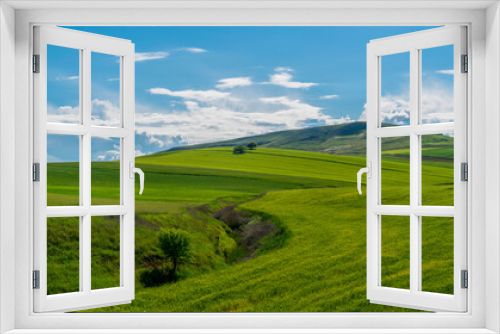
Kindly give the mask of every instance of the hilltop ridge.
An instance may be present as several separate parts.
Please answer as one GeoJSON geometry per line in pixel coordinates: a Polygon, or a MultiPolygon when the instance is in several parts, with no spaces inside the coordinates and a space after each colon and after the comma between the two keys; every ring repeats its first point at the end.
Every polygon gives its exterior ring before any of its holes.
{"type": "Polygon", "coordinates": [[[203,144],[179,146],[170,149],[169,151],[186,150],[219,147],[226,147],[238,145],[245,145],[250,142],[256,142],[259,147],[286,149],[319,152],[340,155],[365,155],[366,151],[366,122],[353,122],[349,123],[327,126],[311,127],[302,129],[273,132],[265,134],[203,144]]]}

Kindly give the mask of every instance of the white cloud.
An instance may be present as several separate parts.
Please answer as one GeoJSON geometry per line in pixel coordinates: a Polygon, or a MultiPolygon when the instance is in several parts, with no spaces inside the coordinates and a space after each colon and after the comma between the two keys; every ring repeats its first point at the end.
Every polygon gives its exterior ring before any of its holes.
{"type": "Polygon", "coordinates": [[[101,126],[111,126],[115,127],[120,125],[120,110],[119,106],[115,105],[109,101],[94,99],[91,103],[92,112],[91,119],[92,125],[101,126]]]}
{"type": "Polygon", "coordinates": [[[278,97],[268,97],[260,98],[259,100],[264,103],[267,104],[277,104],[285,106],[292,108],[297,108],[306,109],[317,112],[321,110],[321,108],[319,107],[315,107],[306,103],[304,103],[297,99],[296,100],[292,100],[290,99],[286,96],[280,96],[278,97]]]}
{"type": "Polygon", "coordinates": [[[115,161],[120,159],[120,152],[121,154],[120,145],[120,139],[113,137],[107,137],[93,136],[91,140],[92,149],[91,156],[92,161],[115,161]]]}
{"type": "Polygon", "coordinates": [[[138,62],[161,59],[168,57],[171,53],[164,51],[158,51],[156,52],[136,52],[135,55],[135,61],[138,62]]]}
{"type": "MultiPolygon", "coordinates": [[[[233,104],[224,103],[217,99],[211,100],[202,94],[182,91],[184,93],[174,92],[176,96],[187,97],[181,104],[172,108],[167,102],[164,109],[157,109],[144,105],[139,105],[135,116],[136,124],[136,156],[148,154],[180,145],[205,143],[261,134],[277,131],[296,129],[312,126],[330,125],[351,122],[350,116],[334,118],[324,113],[322,108],[314,106],[297,99],[291,99],[286,96],[269,97],[261,98],[250,97],[233,104]],[[201,100],[190,99],[195,97],[201,100]]],[[[98,116],[93,121],[94,125],[108,126],[113,124],[119,115],[117,106],[108,101],[94,99],[92,103],[92,108],[98,116]]],[[[113,138],[97,138],[93,142],[93,160],[108,161],[119,159],[119,147],[113,138]]],[[[70,115],[78,111],[77,107],[66,106],[52,109],[60,113],[66,110],[70,115]]]]}
{"type": "Polygon", "coordinates": [[[381,97],[380,107],[381,105],[381,118],[383,122],[400,125],[409,124],[410,111],[409,100],[405,97],[389,95],[381,97]]]}
{"type": "Polygon", "coordinates": [[[109,82],[118,81],[121,79],[117,77],[118,78],[108,78],[107,81],[109,82]]]}
{"type": "Polygon", "coordinates": [[[274,69],[276,70],[274,71],[279,72],[293,72],[293,69],[289,67],[278,67],[274,69]]]}
{"type": "MultiPolygon", "coordinates": [[[[99,126],[110,126],[117,127],[120,123],[120,108],[109,101],[95,99],[91,101],[91,108],[92,112],[91,117],[92,121],[92,125],[99,126]]],[[[65,106],[56,107],[49,105],[47,109],[47,122],[60,123],[78,124],[80,118],[79,111],[79,107],[65,106]]]]}
{"type": "Polygon", "coordinates": [[[153,88],[149,89],[150,94],[161,95],[165,95],[203,102],[212,102],[217,100],[230,99],[235,99],[231,98],[231,94],[226,92],[222,92],[215,90],[192,90],[174,91],[164,88],[153,88]]]}
{"type": "MultiPolygon", "coordinates": [[[[452,89],[438,84],[433,84],[423,87],[421,102],[422,120],[422,124],[435,123],[451,122],[454,120],[453,99],[453,93],[452,89]]],[[[410,122],[410,109],[408,96],[398,95],[386,95],[381,97],[381,122],[398,125],[408,125],[410,122]]],[[[366,104],[365,109],[358,120],[366,121],[366,104]]]]}
{"type": "Polygon", "coordinates": [[[331,125],[345,123],[351,121],[349,116],[339,119],[335,119],[321,112],[322,108],[316,107],[296,99],[292,100],[285,96],[276,97],[260,98],[260,101],[266,104],[280,105],[286,107],[273,113],[274,116],[282,117],[289,129],[300,128],[311,123],[323,123],[318,125],[331,125]]]}
{"type": "MultiPolygon", "coordinates": [[[[136,62],[140,62],[152,60],[163,59],[169,56],[170,56],[171,52],[167,51],[157,51],[153,52],[136,52],[135,55],[135,60],[136,62]]],[[[192,53],[203,53],[208,52],[208,50],[196,47],[184,47],[182,48],[175,49],[170,51],[175,52],[183,52],[181,51],[192,53]]]]}
{"type": "Polygon", "coordinates": [[[219,80],[218,79],[219,84],[216,85],[216,88],[221,89],[249,86],[253,84],[251,77],[234,77],[232,78],[227,78],[219,80]]]}
{"type": "MultiPolygon", "coordinates": [[[[410,120],[409,119],[410,111],[409,104],[409,100],[407,96],[389,95],[385,95],[381,97],[380,105],[381,107],[381,122],[398,125],[408,125],[410,120]]],[[[367,121],[366,114],[367,112],[365,104],[365,108],[362,114],[360,115],[359,120],[363,121],[367,121]]]]}
{"type": "Polygon", "coordinates": [[[224,140],[284,130],[297,129],[314,125],[330,125],[351,122],[349,116],[336,119],[323,113],[321,108],[313,106],[296,99],[290,99],[285,96],[256,99],[256,103],[259,103],[259,108],[248,111],[241,111],[225,106],[220,106],[215,103],[201,103],[194,101],[185,101],[185,110],[166,113],[158,112],[136,114],[136,127],[137,131],[136,142],[140,143],[143,152],[149,152],[167,149],[174,146],[189,144],[197,144],[224,140]]]}
{"type": "Polygon", "coordinates": [[[60,76],[56,77],[56,80],[59,81],[69,81],[78,80],[79,78],[78,74],[77,76],[60,76]]]}
{"type": "MultiPolygon", "coordinates": [[[[163,59],[169,56],[170,56],[171,52],[165,51],[158,51],[154,52],[136,52],[135,55],[135,61],[137,62],[141,62],[160,59],[163,59]]],[[[173,50],[173,52],[178,51],[183,51],[191,53],[202,53],[209,52],[206,50],[201,48],[195,47],[184,47],[177,49],[173,50]]]]}
{"type": "Polygon", "coordinates": [[[454,75],[454,70],[452,69],[448,70],[438,70],[434,72],[436,73],[448,75],[454,75]]]}
{"type": "Polygon", "coordinates": [[[422,117],[422,123],[426,124],[431,123],[454,122],[454,99],[453,88],[434,83],[423,86],[421,101],[422,117]]]}
{"type": "Polygon", "coordinates": [[[202,53],[209,52],[205,49],[204,49],[196,47],[186,47],[182,48],[176,50],[178,51],[186,51],[192,53],[202,53]]]}
{"type": "Polygon", "coordinates": [[[274,70],[278,73],[270,75],[270,81],[263,84],[269,84],[276,85],[288,88],[299,89],[307,89],[314,86],[318,86],[318,83],[307,83],[292,81],[293,76],[289,73],[293,70],[290,68],[279,67],[274,70]]]}
{"type": "Polygon", "coordinates": [[[331,94],[333,95],[324,95],[319,98],[321,99],[335,99],[339,98],[339,95],[331,94]]]}
{"type": "Polygon", "coordinates": [[[47,121],[55,123],[79,123],[79,106],[74,107],[70,106],[62,106],[56,107],[52,105],[48,105],[47,110],[47,121]]]}
{"type": "Polygon", "coordinates": [[[119,160],[120,158],[120,152],[119,148],[120,147],[116,148],[115,149],[102,152],[101,153],[100,155],[97,155],[96,160],[101,161],[112,161],[119,160]]]}

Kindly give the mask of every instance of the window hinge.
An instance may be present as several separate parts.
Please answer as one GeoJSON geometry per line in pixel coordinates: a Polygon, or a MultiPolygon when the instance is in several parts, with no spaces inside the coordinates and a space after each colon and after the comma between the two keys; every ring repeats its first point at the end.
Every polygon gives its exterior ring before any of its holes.
{"type": "Polygon", "coordinates": [[[40,73],[40,55],[38,54],[34,54],[33,57],[33,73],[40,73]]]}
{"type": "Polygon", "coordinates": [[[468,164],[466,163],[461,163],[461,181],[468,181],[468,164]]]}
{"type": "Polygon", "coordinates": [[[32,172],[33,174],[32,178],[34,182],[39,182],[40,180],[40,164],[38,163],[34,163],[32,172]]]}
{"type": "Polygon", "coordinates": [[[38,270],[34,270],[32,276],[33,274],[32,279],[33,283],[32,284],[33,289],[40,289],[40,271],[38,270]]]}
{"type": "Polygon", "coordinates": [[[461,73],[468,73],[468,55],[462,54],[461,57],[461,73]]]}
{"type": "Polygon", "coordinates": [[[468,287],[468,271],[466,270],[461,270],[461,288],[463,289],[467,289],[468,287]]]}

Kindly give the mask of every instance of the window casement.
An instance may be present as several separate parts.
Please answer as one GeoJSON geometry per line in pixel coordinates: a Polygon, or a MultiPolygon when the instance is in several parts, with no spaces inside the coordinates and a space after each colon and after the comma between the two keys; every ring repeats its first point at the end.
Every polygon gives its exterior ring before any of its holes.
{"type": "MultiPolygon", "coordinates": [[[[34,60],[33,64],[34,80],[34,160],[37,174],[34,178],[34,246],[34,312],[70,311],[131,302],[134,297],[134,200],[134,153],[134,69],[135,63],[134,45],[130,41],[60,28],[39,26],[34,28],[34,60]],[[75,50],[79,56],[79,93],[80,99],[78,117],[73,124],[52,122],[47,119],[47,67],[48,49],[53,46],[75,50]],[[57,217],[71,217],[79,226],[79,272],[74,274],[79,276],[79,289],[66,293],[49,293],[48,286],[47,264],[49,260],[47,254],[48,220],[57,217]],[[78,192],[79,204],[65,205],[63,201],[50,205],[47,200],[47,140],[48,136],[57,137],[61,140],[76,140],[75,150],[79,150],[79,164],[78,168],[79,180],[78,192]],[[91,60],[94,53],[118,56],[120,67],[120,114],[117,118],[117,127],[93,125],[91,105],[91,60]],[[120,274],[118,286],[100,289],[92,289],[91,261],[92,217],[115,216],[118,225],[120,245],[120,274]],[[92,200],[91,177],[92,172],[91,155],[91,146],[94,137],[115,138],[119,147],[120,200],[116,205],[95,205],[92,200]]],[[[63,224],[56,227],[64,229],[63,224]]]]}
{"type": "MultiPolygon", "coordinates": [[[[467,183],[462,174],[463,169],[467,162],[466,114],[467,104],[467,70],[465,61],[467,53],[465,27],[456,26],[439,28],[371,41],[367,47],[367,220],[367,298],[373,303],[429,310],[450,311],[463,312],[467,310],[467,292],[464,280],[467,273],[467,183]],[[422,231],[423,221],[429,217],[449,217],[448,221],[453,225],[453,294],[445,294],[426,291],[422,285],[422,244],[425,237],[422,231]],[[451,122],[436,122],[426,116],[424,102],[422,60],[425,51],[444,46],[453,46],[453,99],[454,113],[451,118],[451,122]],[[424,136],[443,134],[454,138],[453,206],[439,205],[423,200],[423,151],[422,144],[424,136]],[[409,125],[388,126],[382,122],[382,82],[384,57],[409,52],[409,125]],[[384,217],[400,217],[409,224],[409,236],[402,236],[402,243],[409,243],[410,256],[409,281],[409,289],[384,286],[382,255],[384,251],[382,240],[384,217]],[[394,189],[384,189],[382,179],[383,141],[392,138],[400,138],[409,142],[409,155],[410,169],[409,186],[402,191],[403,196],[409,195],[409,204],[396,200],[397,205],[386,199],[387,192],[394,189]],[[409,189],[409,194],[403,194],[409,189]]],[[[387,219],[387,225],[395,220],[387,219]]],[[[433,247],[441,247],[438,243],[433,247]]]]}

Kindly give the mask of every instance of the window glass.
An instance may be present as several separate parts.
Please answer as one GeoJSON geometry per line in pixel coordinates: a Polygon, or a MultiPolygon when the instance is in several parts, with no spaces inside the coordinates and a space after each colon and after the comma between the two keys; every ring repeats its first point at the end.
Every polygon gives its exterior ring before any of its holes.
{"type": "Polygon", "coordinates": [[[92,98],[91,107],[91,125],[97,126],[120,127],[121,122],[120,83],[121,83],[120,66],[121,57],[102,53],[92,52],[91,94],[92,98]]]}
{"type": "Polygon", "coordinates": [[[410,289],[410,217],[406,216],[381,216],[381,243],[382,247],[381,254],[381,286],[388,287],[406,289],[410,289]]]}
{"type": "Polygon", "coordinates": [[[58,46],[51,45],[47,45],[47,122],[58,123],[76,124],[80,123],[80,50],[58,46]]]}
{"type": "Polygon", "coordinates": [[[410,56],[409,52],[405,52],[397,54],[387,55],[381,57],[381,85],[380,108],[380,120],[382,127],[393,126],[409,125],[410,121],[410,109],[409,102],[410,92],[409,88],[410,80],[410,56]]]}
{"type": "Polygon", "coordinates": [[[447,217],[421,217],[422,243],[422,291],[450,294],[454,294],[454,282],[453,278],[454,274],[454,219],[447,217]]]}
{"type": "Polygon", "coordinates": [[[120,205],[120,187],[121,181],[120,177],[121,164],[120,160],[121,156],[121,145],[120,138],[110,137],[100,137],[94,136],[91,140],[91,152],[92,164],[91,181],[92,205],[120,205]]]}
{"type": "Polygon", "coordinates": [[[454,45],[443,46],[421,50],[422,81],[421,106],[421,123],[424,124],[454,122],[454,45]]]}
{"type": "Polygon", "coordinates": [[[69,135],[47,134],[47,206],[76,206],[80,205],[79,192],[80,194],[80,136],[74,135],[69,135]]]}
{"type": "Polygon", "coordinates": [[[381,179],[382,205],[410,205],[410,164],[409,160],[410,148],[410,142],[409,137],[388,137],[380,139],[382,152],[381,161],[381,179]]]}
{"type": "Polygon", "coordinates": [[[80,228],[80,217],[59,217],[55,218],[47,218],[47,295],[75,292],[80,290],[79,280],[80,248],[79,234],[80,228]]]}
{"type": "Polygon", "coordinates": [[[91,237],[92,241],[91,248],[91,263],[92,261],[91,271],[92,275],[91,280],[91,289],[97,289],[110,288],[120,286],[120,235],[121,216],[93,216],[91,219],[91,237]]]}
{"type": "Polygon", "coordinates": [[[422,167],[421,171],[422,175],[422,205],[445,206],[454,206],[454,140],[453,133],[444,134],[426,135],[421,136],[421,142],[422,152],[421,161],[422,167]]]}

